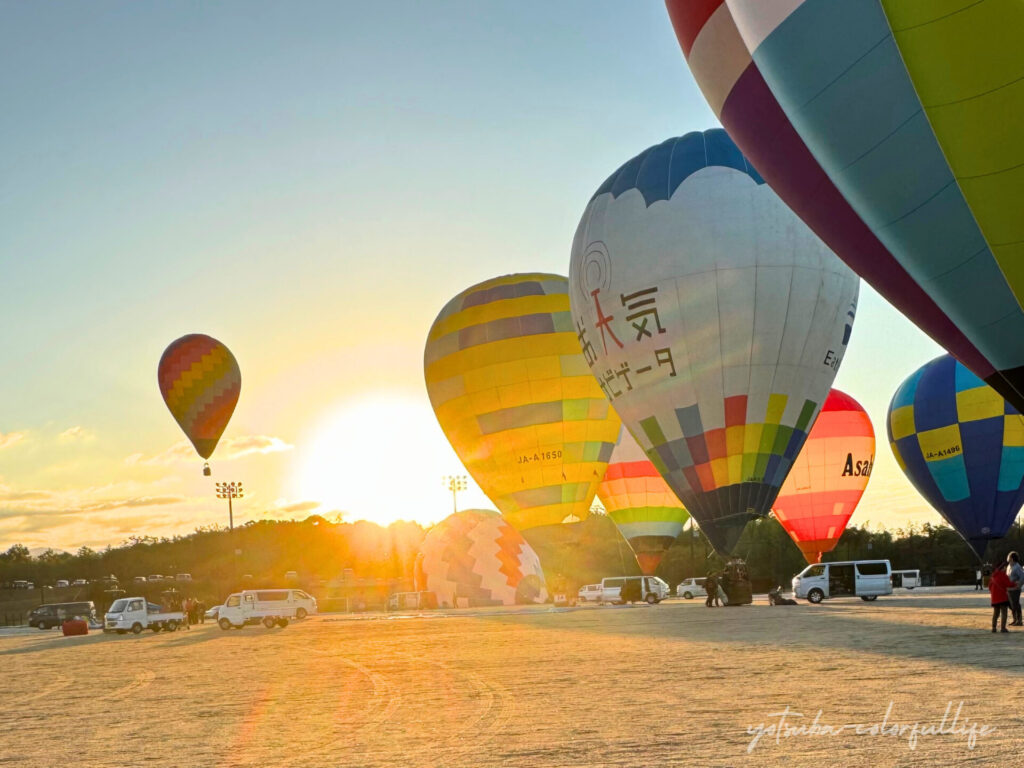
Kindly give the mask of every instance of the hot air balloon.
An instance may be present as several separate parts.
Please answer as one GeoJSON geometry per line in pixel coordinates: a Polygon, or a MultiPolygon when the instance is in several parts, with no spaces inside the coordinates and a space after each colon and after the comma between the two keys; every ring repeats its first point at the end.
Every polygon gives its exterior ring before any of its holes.
{"type": "MultiPolygon", "coordinates": [[[[165,350],[158,365],[158,381],[161,393],[170,412],[202,458],[209,459],[232,415],[240,395],[241,377],[237,362],[228,348],[216,339],[202,334],[189,334],[174,341],[165,350]]],[[[204,475],[210,475],[209,466],[204,463],[204,475]]]]}
{"type": "Polygon", "coordinates": [[[618,435],[620,421],[595,382],[579,348],[570,313],[567,278],[549,274],[519,274],[492,279],[464,290],[445,305],[430,329],[424,353],[425,378],[429,397],[440,425],[464,466],[502,514],[519,530],[586,518],[618,435]]]}
{"type": "Polygon", "coordinates": [[[702,91],[732,137],[777,192],[832,249],[910,319],[1019,408],[1024,408],[1024,267],[1024,218],[1018,214],[1024,202],[1024,53],[1024,4],[1012,2],[897,3],[890,0],[836,3],[832,0],[778,2],[665,0],[683,51],[702,91]]]}
{"type": "Polygon", "coordinates": [[[653,575],[664,554],[676,539],[689,516],[685,508],[641,447],[627,430],[623,429],[618,443],[613,451],[603,480],[598,488],[597,495],[624,538],[629,542],[644,574],[653,575]]]}
{"type": "Polygon", "coordinates": [[[868,483],[874,461],[875,437],[870,419],[861,404],[845,393],[832,388],[773,505],[773,514],[800,549],[809,563],[821,562],[822,553],[834,550],[868,483]]]}
{"type": "Polygon", "coordinates": [[[748,520],[767,514],[826,396],[844,354],[854,319],[859,281],[777,197],[720,128],[669,140],[645,151],[619,169],[598,189],[584,212],[573,243],[570,273],[572,311],[585,360],[628,428],[719,553],[730,554],[748,520]]]}
{"type": "Polygon", "coordinates": [[[473,607],[544,602],[547,596],[544,577],[539,558],[522,536],[495,512],[487,510],[467,510],[452,514],[428,532],[422,545],[418,568],[423,580],[422,589],[433,592],[439,603],[455,607],[473,607]]]}
{"type": "Polygon", "coordinates": [[[898,463],[916,489],[965,540],[981,558],[989,540],[1003,537],[1024,503],[1024,417],[989,386],[949,355],[944,355],[919,368],[899,386],[890,403],[887,421],[890,444],[898,463]]]}

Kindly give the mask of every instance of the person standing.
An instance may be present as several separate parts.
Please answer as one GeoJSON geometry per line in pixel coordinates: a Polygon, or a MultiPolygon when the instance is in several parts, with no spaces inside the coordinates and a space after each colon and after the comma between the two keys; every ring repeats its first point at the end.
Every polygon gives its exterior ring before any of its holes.
{"type": "Polygon", "coordinates": [[[1024,584],[1024,568],[1021,564],[1019,555],[1015,550],[1008,554],[1008,562],[1006,573],[1009,579],[1013,584],[1008,590],[1009,607],[1012,614],[1012,626],[1023,626],[1021,603],[1021,589],[1024,584]]]}
{"type": "Polygon", "coordinates": [[[983,577],[981,566],[976,566],[976,578],[975,591],[981,591],[983,588],[982,576],[983,577]]]}
{"type": "Polygon", "coordinates": [[[1001,619],[1001,627],[1000,632],[1007,633],[1007,612],[1009,604],[1008,589],[1012,583],[1007,575],[1005,566],[995,567],[989,580],[989,589],[993,611],[992,618],[992,633],[997,632],[997,619],[1001,619]]]}
{"type": "Polygon", "coordinates": [[[705,603],[706,607],[714,607],[714,603],[717,598],[718,583],[716,573],[709,573],[705,581],[706,599],[705,603]]]}

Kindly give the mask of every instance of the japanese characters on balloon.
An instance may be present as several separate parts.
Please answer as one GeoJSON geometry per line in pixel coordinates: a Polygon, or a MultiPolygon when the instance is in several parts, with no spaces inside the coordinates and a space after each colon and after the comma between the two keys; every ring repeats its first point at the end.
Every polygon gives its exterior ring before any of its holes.
{"type": "Polygon", "coordinates": [[[720,128],[669,140],[629,160],[598,189],[584,212],[573,243],[570,270],[570,295],[576,334],[588,366],[634,437],[721,555],[731,553],[749,519],[767,514],[823,403],[846,350],[856,309],[859,280],[778,198],[720,128]]]}
{"type": "Polygon", "coordinates": [[[779,194],[832,249],[910,319],[1018,408],[1024,408],[1024,219],[1024,46],[1024,4],[962,0],[941,3],[841,2],[818,0],[779,2],[665,0],[682,49],[706,98],[732,137],[779,194]]]}
{"type": "MultiPolygon", "coordinates": [[[[170,412],[202,459],[210,458],[237,405],[241,384],[240,369],[234,356],[226,346],[212,337],[202,334],[189,334],[174,341],[165,349],[158,366],[158,382],[162,396],[170,412]]],[[[209,465],[204,463],[203,474],[210,475],[209,465]]]]}
{"type": "Polygon", "coordinates": [[[445,305],[430,328],[424,352],[424,372],[429,398],[444,433],[468,471],[506,519],[519,530],[585,519],[614,447],[621,423],[596,383],[578,346],[569,307],[567,278],[549,274],[518,274],[491,279],[462,291],[445,305]]]}
{"type": "Polygon", "coordinates": [[[893,395],[887,418],[888,435],[895,458],[913,485],[982,558],[989,540],[1003,538],[1024,503],[1024,417],[1009,403],[948,353],[926,364],[909,376],[893,395]]]}

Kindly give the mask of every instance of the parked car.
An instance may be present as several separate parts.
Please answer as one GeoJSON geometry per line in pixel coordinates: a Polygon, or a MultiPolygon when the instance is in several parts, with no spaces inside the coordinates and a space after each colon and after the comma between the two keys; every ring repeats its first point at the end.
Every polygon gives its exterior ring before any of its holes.
{"type": "Polygon", "coordinates": [[[189,573],[180,573],[175,575],[175,580],[178,582],[192,582],[192,575],[189,573]]]}
{"type": "Polygon", "coordinates": [[[261,623],[269,629],[276,625],[282,627],[287,626],[290,620],[298,617],[298,608],[295,602],[289,600],[288,593],[294,590],[244,590],[229,596],[218,612],[218,624],[222,630],[239,629],[247,625],[261,623]]]}
{"type": "Polygon", "coordinates": [[[675,593],[677,597],[681,597],[687,599],[692,599],[696,597],[705,598],[707,597],[705,586],[706,579],[702,577],[698,578],[693,578],[685,579],[677,585],[675,593]]]}
{"type": "Polygon", "coordinates": [[[70,586],[69,580],[61,579],[56,581],[55,588],[65,588],[70,586]]]}
{"type": "Polygon", "coordinates": [[[77,579],[72,582],[72,586],[78,587],[79,586],[87,586],[89,582],[85,579],[77,579]]]}
{"type": "Polygon", "coordinates": [[[292,581],[298,580],[298,575],[297,571],[291,570],[286,572],[284,576],[285,580],[294,580],[292,581]]]}
{"type": "Polygon", "coordinates": [[[891,566],[889,560],[865,560],[811,564],[792,579],[794,597],[807,599],[810,603],[818,603],[827,598],[850,596],[857,596],[866,601],[876,600],[879,595],[892,595],[891,566]]]}
{"type": "Polygon", "coordinates": [[[147,628],[154,632],[167,631],[173,632],[184,624],[184,613],[180,611],[164,611],[160,605],[147,602],[143,596],[116,599],[106,614],[104,620],[103,631],[124,634],[130,631],[137,635],[147,628]]]}
{"type": "Polygon", "coordinates": [[[587,602],[593,602],[600,603],[602,600],[602,584],[589,584],[580,588],[578,592],[578,601],[582,603],[587,602]]]}
{"type": "Polygon", "coordinates": [[[148,579],[144,576],[137,576],[132,580],[136,583],[146,583],[148,579]]]}
{"type": "Polygon", "coordinates": [[[82,618],[92,622],[96,622],[96,611],[94,603],[90,601],[45,604],[32,609],[28,615],[28,625],[43,630],[59,626],[67,619],[82,618]]]}
{"type": "Polygon", "coordinates": [[[893,570],[890,577],[891,583],[894,588],[904,588],[910,590],[921,585],[920,571],[915,569],[913,570],[893,570]]]}
{"type": "Polygon", "coordinates": [[[159,574],[155,574],[153,575],[149,575],[146,579],[147,582],[159,582],[164,580],[164,576],[159,574]]]}
{"type": "Polygon", "coordinates": [[[602,591],[601,602],[620,604],[624,602],[620,595],[622,587],[628,581],[639,581],[640,591],[639,589],[640,600],[652,604],[658,603],[669,595],[668,584],[658,577],[654,576],[628,576],[626,577],[607,577],[603,579],[601,585],[602,591]]]}
{"type": "Polygon", "coordinates": [[[211,607],[205,611],[205,619],[211,619],[215,621],[218,619],[219,610],[221,609],[222,605],[216,605],[211,607]]]}

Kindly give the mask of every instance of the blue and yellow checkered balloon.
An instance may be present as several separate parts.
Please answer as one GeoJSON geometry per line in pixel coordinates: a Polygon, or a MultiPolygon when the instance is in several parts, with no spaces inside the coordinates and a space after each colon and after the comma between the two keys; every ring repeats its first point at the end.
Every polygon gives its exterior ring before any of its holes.
{"type": "Polygon", "coordinates": [[[897,461],[914,486],[981,557],[989,540],[1004,536],[1024,502],[1024,417],[994,390],[947,353],[915,371],[897,390],[890,404],[887,422],[889,440],[897,461]]]}

